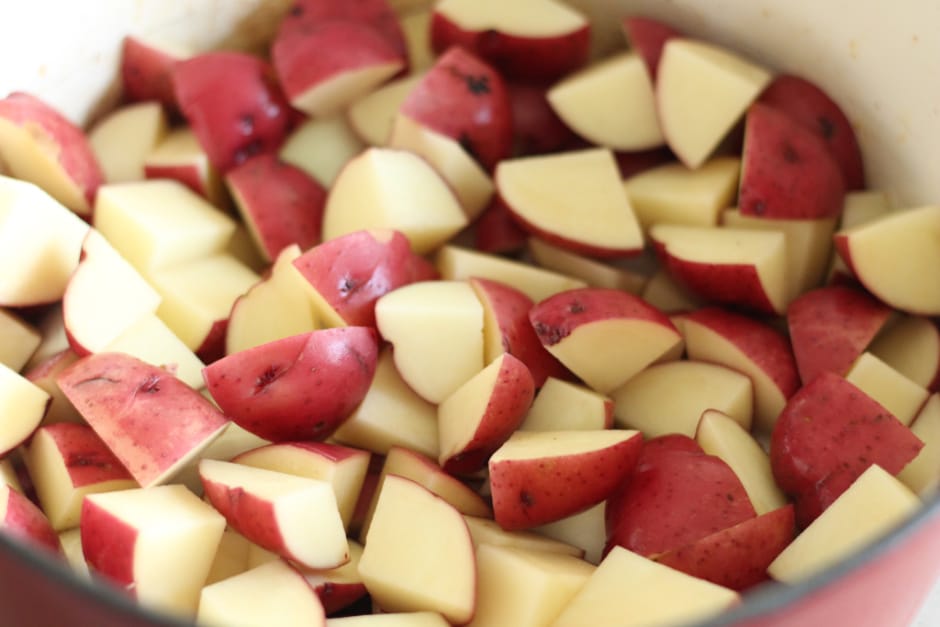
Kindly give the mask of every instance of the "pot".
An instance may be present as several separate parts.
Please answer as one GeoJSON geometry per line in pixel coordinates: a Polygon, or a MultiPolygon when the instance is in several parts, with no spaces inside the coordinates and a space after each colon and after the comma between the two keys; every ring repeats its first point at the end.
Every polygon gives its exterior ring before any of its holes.
{"type": "MultiPolygon", "coordinates": [[[[590,15],[596,26],[598,48],[621,46],[618,17],[632,12],[666,20],[688,33],[730,46],[775,69],[804,76],[825,87],[853,121],[864,154],[869,186],[886,191],[898,207],[940,202],[940,178],[935,173],[940,154],[940,54],[940,3],[912,0],[887,7],[879,0],[844,2],[805,0],[570,0],[590,15]]],[[[33,91],[77,122],[88,123],[118,99],[117,68],[120,40],[129,33],[176,42],[196,50],[218,47],[261,49],[290,0],[134,0],[96,0],[92,2],[33,0],[0,7],[0,96],[12,90],[33,91]]],[[[740,607],[706,624],[763,627],[790,625],[904,627],[920,612],[916,625],[940,625],[940,587],[924,604],[940,573],[940,499],[933,499],[911,519],[870,548],[792,588],[772,583],[750,593],[740,607]]],[[[0,536],[0,624],[20,627],[91,625],[98,627],[153,627],[185,624],[142,609],[115,590],[77,578],[64,564],[0,536]]]]}

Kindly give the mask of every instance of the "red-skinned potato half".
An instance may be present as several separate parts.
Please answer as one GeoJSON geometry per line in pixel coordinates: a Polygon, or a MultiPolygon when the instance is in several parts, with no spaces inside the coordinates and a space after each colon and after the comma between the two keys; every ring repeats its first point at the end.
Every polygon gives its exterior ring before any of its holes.
{"type": "Polygon", "coordinates": [[[508,78],[541,83],[551,82],[584,65],[588,59],[590,44],[590,24],[584,16],[557,0],[514,0],[510,3],[499,0],[445,0],[436,4],[431,19],[431,44],[434,51],[439,53],[453,45],[463,46],[491,63],[508,78]]]}
{"type": "Polygon", "coordinates": [[[508,89],[501,75],[492,67],[462,47],[451,47],[443,53],[424,77],[410,92],[399,111],[421,125],[457,141],[461,147],[487,170],[492,171],[498,162],[510,155],[512,144],[512,114],[508,89]]]}
{"type": "Polygon", "coordinates": [[[211,163],[224,173],[258,154],[275,152],[283,141],[291,122],[292,113],[273,77],[273,71],[264,60],[247,54],[231,52],[212,52],[195,56],[179,63],[174,68],[172,76],[175,94],[181,110],[207,154],[211,163]]]}
{"type": "Polygon", "coordinates": [[[800,389],[789,401],[778,419],[771,437],[770,456],[773,475],[779,487],[795,501],[797,523],[802,529],[815,519],[871,465],[876,464],[891,474],[897,474],[917,455],[925,444],[885,408],[842,377],[830,372],[823,372],[800,389]]]}
{"type": "Polygon", "coordinates": [[[607,540],[606,552],[618,545],[645,556],[652,556],[677,549],[756,516],[755,511],[743,486],[733,470],[720,458],[703,453],[697,443],[687,436],[669,435],[647,441],[641,450],[634,472],[609,499],[606,512],[607,540]]]}
{"type": "Polygon", "coordinates": [[[847,189],[852,190],[865,188],[865,177],[862,156],[853,127],[845,114],[836,102],[818,86],[805,79],[796,76],[783,74],[776,77],[760,96],[758,101],[782,111],[823,139],[832,155],[839,165],[844,177],[847,189]]]}
{"type": "Polygon", "coordinates": [[[323,440],[344,422],[364,397],[371,383],[375,371],[378,349],[375,329],[365,327],[345,327],[314,331],[268,343],[224,357],[204,369],[203,376],[210,394],[230,419],[243,428],[263,438],[276,442],[295,440],[323,440]]]}
{"type": "Polygon", "coordinates": [[[750,215],[774,219],[817,219],[838,217],[842,211],[846,187],[839,166],[822,138],[786,114],[765,104],[758,103],[751,106],[746,117],[741,179],[738,204],[742,215],[750,215]]]}
{"type": "Polygon", "coordinates": [[[121,67],[121,76],[124,99],[132,102],[159,101],[168,111],[176,111],[177,105],[172,80],[172,71],[175,64],[184,58],[174,52],[133,36],[126,36],[122,44],[121,67]]]}
{"type": "Polygon", "coordinates": [[[636,16],[624,18],[622,25],[624,32],[632,49],[636,50],[645,62],[651,77],[655,81],[663,48],[666,42],[673,37],[683,37],[682,33],[664,23],[654,19],[636,16]]]}
{"type": "Polygon", "coordinates": [[[288,29],[298,27],[304,23],[313,23],[335,20],[357,22],[368,26],[377,31],[402,58],[407,58],[407,46],[399,18],[387,0],[296,0],[285,16],[281,28],[288,29]]]}

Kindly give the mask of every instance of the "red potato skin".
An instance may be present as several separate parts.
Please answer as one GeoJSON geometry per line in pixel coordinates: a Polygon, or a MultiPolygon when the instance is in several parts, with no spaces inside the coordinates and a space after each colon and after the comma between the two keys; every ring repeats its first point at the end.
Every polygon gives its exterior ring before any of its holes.
{"type": "Polygon", "coordinates": [[[135,593],[134,558],[137,530],[121,520],[105,509],[100,507],[91,500],[87,499],[82,502],[80,532],[83,556],[92,571],[103,576],[124,589],[133,597],[135,593]]]}
{"type": "Polygon", "coordinates": [[[314,20],[307,19],[297,21],[285,20],[281,25],[271,46],[271,58],[287,100],[293,101],[309,89],[347,71],[392,63],[406,64],[406,57],[379,32],[366,23],[346,20],[314,20]]]}
{"type": "Polygon", "coordinates": [[[322,604],[326,614],[331,615],[351,605],[357,601],[365,597],[368,592],[364,583],[342,583],[325,580],[317,583],[311,582],[308,574],[307,580],[312,586],[322,604]]]}
{"type": "Polygon", "coordinates": [[[431,20],[431,45],[434,52],[439,54],[455,45],[465,48],[490,63],[509,79],[544,84],[553,82],[588,63],[590,49],[590,26],[586,25],[570,33],[548,37],[531,37],[519,36],[491,29],[480,31],[467,30],[439,11],[434,11],[431,20]]]}
{"type": "Polygon", "coordinates": [[[244,429],[273,442],[325,439],[345,421],[362,400],[370,385],[375,371],[378,349],[377,335],[374,329],[366,327],[346,327],[314,331],[282,339],[229,355],[203,369],[203,377],[211,395],[230,419],[244,429]]]}
{"type": "Polygon", "coordinates": [[[225,177],[226,183],[244,219],[253,225],[253,229],[258,235],[261,250],[268,260],[273,260],[287,246],[297,243],[303,251],[321,242],[322,219],[326,198],[326,191],[323,186],[301,169],[280,160],[275,154],[264,154],[251,158],[230,171],[225,177]]]}
{"type": "Polygon", "coordinates": [[[742,214],[773,219],[817,219],[839,217],[844,204],[845,185],[839,166],[820,137],[780,111],[764,104],[756,103],[749,109],[745,123],[745,137],[742,161],[742,170],[738,202],[742,214]]]}
{"type": "Polygon", "coordinates": [[[803,529],[820,514],[856,479],[871,465],[876,464],[891,474],[897,474],[915,457],[924,445],[913,433],[885,408],[842,377],[831,372],[822,372],[798,391],[790,400],[780,415],[772,433],[769,452],[773,475],[780,489],[794,499],[798,526],[803,529]]]}
{"type": "Polygon", "coordinates": [[[847,189],[852,190],[864,189],[866,185],[863,160],[853,126],[837,103],[818,86],[808,80],[792,75],[783,74],[777,76],[759,97],[758,102],[771,106],[785,113],[820,137],[825,143],[842,171],[847,189]]]}
{"type": "Polygon", "coordinates": [[[297,0],[284,17],[281,28],[288,29],[299,27],[304,23],[314,23],[335,20],[356,22],[367,25],[376,30],[397,53],[403,59],[407,59],[407,44],[397,15],[386,0],[359,0],[352,2],[345,0],[297,0]]]}
{"type": "Polygon", "coordinates": [[[5,533],[22,540],[34,546],[38,546],[48,550],[55,554],[62,554],[61,544],[57,534],[42,511],[24,495],[8,486],[0,486],[0,497],[4,502],[4,515],[0,522],[0,532],[5,533]]]}
{"type": "Polygon", "coordinates": [[[382,295],[414,281],[425,272],[419,260],[424,261],[413,252],[406,237],[399,231],[361,230],[329,240],[308,250],[292,262],[297,270],[348,325],[375,327],[375,303],[382,295]]]}
{"type": "Polygon", "coordinates": [[[657,556],[655,561],[691,575],[734,590],[743,591],[768,580],[767,568],[794,538],[796,533],[793,506],[789,504],[705,537],[693,543],[657,556]]]}
{"type": "Polygon", "coordinates": [[[645,62],[648,71],[654,82],[657,76],[659,63],[663,48],[668,40],[675,37],[682,37],[683,33],[660,21],[654,19],[636,16],[623,18],[622,25],[623,29],[631,48],[635,50],[645,62]]]}
{"type": "Polygon", "coordinates": [[[437,280],[441,278],[436,265],[424,257],[411,251],[409,247],[410,255],[409,260],[409,264],[411,276],[411,282],[415,282],[437,280]]]}
{"type": "Polygon", "coordinates": [[[673,256],[666,245],[654,240],[653,247],[665,268],[673,278],[694,293],[711,302],[721,304],[740,307],[754,312],[766,314],[776,314],[775,309],[766,292],[755,267],[744,264],[727,264],[701,263],[683,259],[673,256]]]}
{"type": "Polygon", "coordinates": [[[678,336],[679,332],[665,314],[638,297],[623,291],[609,288],[578,288],[559,293],[547,298],[533,306],[529,313],[529,319],[543,346],[551,346],[561,341],[579,326],[594,322],[620,318],[628,318],[659,323],[674,330],[678,336]]]}
{"type": "Polygon", "coordinates": [[[790,342],[786,336],[770,326],[747,316],[716,307],[708,307],[683,315],[685,319],[701,324],[733,344],[769,375],[783,395],[788,398],[797,391],[801,383],[790,342]]]}
{"type": "Polygon", "coordinates": [[[892,316],[892,310],[862,290],[844,286],[827,286],[806,292],[789,305],[787,313],[787,323],[798,370],[803,383],[808,383],[825,371],[845,376],[853,363],[863,352],[892,316]]]}
{"type": "Polygon", "coordinates": [[[492,201],[480,215],[475,223],[474,240],[474,247],[483,252],[498,254],[509,254],[517,252],[524,248],[529,234],[520,227],[500,197],[496,194],[492,201]]]}
{"type": "Polygon", "coordinates": [[[513,140],[512,156],[518,157],[551,153],[572,149],[580,144],[580,139],[568,128],[551,107],[546,97],[547,87],[519,82],[507,82],[512,118],[513,140]]]}
{"type": "Polygon", "coordinates": [[[229,318],[214,321],[201,345],[194,351],[198,358],[206,364],[211,364],[225,356],[225,340],[227,333],[229,318]]]}
{"type": "Polygon", "coordinates": [[[212,163],[220,172],[224,173],[255,155],[276,152],[289,129],[292,119],[289,106],[276,84],[270,67],[264,60],[247,54],[232,52],[212,52],[195,56],[175,65],[172,76],[174,91],[181,110],[212,163]]]}
{"type": "Polygon", "coordinates": [[[207,177],[203,174],[197,166],[184,164],[176,165],[148,165],[144,164],[144,175],[146,179],[169,179],[176,180],[204,198],[211,201],[207,177]]]}
{"type": "Polygon", "coordinates": [[[739,479],[727,464],[718,457],[705,454],[683,441],[688,436],[672,436],[671,441],[661,444],[655,438],[644,445],[634,471],[609,499],[606,512],[607,540],[605,554],[618,545],[644,556],[650,557],[685,546],[712,534],[755,517],[756,513],[739,479]]]}
{"type": "Polygon", "coordinates": [[[633,471],[642,445],[642,435],[637,433],[634,437],[607,448],[583,454],[534,459],[491,461],[489,465],[490,482],[495,520],[504,530],[526,529],[558,520],[580,512],[607,499],[633,471]]]}
{"type": "Polygon", "coordinates": [[[620,151],[614,152],[614,156],[621,178],[625,180],[636,174],[673,161],[677,159],[668,147],[663,147],[640,151],[620,151]]]}
{"type": "Polygon", "coordinates": [[[362,528],[379,485],[379,481],[384,463],[384,457],[374,454],[370,454],[369,466],[362,485],[348,528],[348,537],[358,537],[362,528]]]}
{"type": "Polygon", "coordinates": [[[486,467],[490,456],[507,440],[523,421],[534,397],[535,386],[528,367],[520,360],[508,353],[504,358],[493,389],[474,433],[471,438],[459,452],[441,461],[441,467],[448,473],[459,475],[471,474],[486,467]]]}
{"type": "Polygon", "coordinates": [[[57,423],[39,428],[53,440],[64,462],[73,487],[78,488],[115,480],[132,479],[131,475],[102,439],[88,425],[76,423],[57,423]]]}
{"type": "Polygon", "coordinates": [[[104,352],[84,357],[61,373],[56,380],[60,389],[142,488],[151,485],[160,475],[227,424],[226,417],[197,392],[165,370],[125,354],[104,352]]]}
{"type": "Polygon", "coordinates": [[[453,46],[440,56],[418,84],[414,86],[400,108],[401,113],[436,132],[453,139],[487,171],[492,171],[499,161],[511,155],[513,141],[512,114],[508,88],[502,76],[490,66],[463,48],[453,46]]]}
{"type": "Polygon", "coordinates": [[[40,99],[30,94],[22,92],[13,92],[0,100],[0,118],[5,119],[21,127],[29,126],[32,134],[45,140],[51,150],[55,148],[59,163],[75,185],[82,191],[88,206],[84,211],[75,211],[87,219],[90,219],[98,187],[104,183],[104,177],[95,155],[83,131],[55,109],[40,99]]]}
{"type": "Polygon", "coordinates": [[[158,101],[169,111],[175,112],[178,108],[172,80],[173,67],[182,59],[166,51],[132,36],[128,36],[123,40],[122,47],[120,72],[124,99],[131,102],[158,101]]]}
{"type": "Polygon", "coordinates": [[[522,361],[530,372],[535,388],[541,388],[548,376],[563,379],[571,379],[572,375],[564,365],[545,349],[529,320],[529,313],[534,305],[533,301],[524,293],[513,287],[495,280],[473,277],[468,281],[486,311],[492,311],[500,330],[503,348],[506,352],[522,361]]]}

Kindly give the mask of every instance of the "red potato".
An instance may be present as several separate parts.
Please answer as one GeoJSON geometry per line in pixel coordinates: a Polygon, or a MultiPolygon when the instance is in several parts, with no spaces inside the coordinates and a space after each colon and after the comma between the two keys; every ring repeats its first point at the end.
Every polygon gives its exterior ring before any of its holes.
{"type": "Polygon", "coordinates": [[[578,137],[568,128],[551,107],[546,97],[546,87],[520,82],[508,82],[507,85],[512,115],[513,145],[512,156],[522,156],[557,152],[574,148],[581,143],[578,137]]]}
{"type": "Polygon", "coordinates": [[[273,261],[285,246],[296,244],[304,251],[321,241],[322,218],[326,197],[326,190],[303,170],[282,161],[275,154],[264,154],[251,158],[227,173],[226,182],[240,212],[263,256],[268,262],[273,261]]]}
{"type": "Polygon", "coordinates": [[[157,609],[185,615],[195,615],[201,589],[209,573],[225,528],[225,519],[208,504],[180,484],[142,488],[88,495],[82,503],[80,534],[82,553],[91,572],[116,585],[141,604],[157,609]]]}
{"type": "Polygon", "coordinates": [[[363,550],[363,546],[353,541],[349,541],[349,562],[333,569],[318,570],[310,569],[301,569],[300,571],[307,583],[313,588],[320,600],[326,614],[333,614],[351,605],[368,594],[367,590],[358,571],[358,566],[363,550]]]}
{"type": "Polygon", "coordinates": [[[56,381],[58,374],[77,361],[80,357],[69,348],[65,349],[49,356],[25,371],[22,376],[49,394],[50,400],[42,421],[46,425],[62,422],[82,422],[83,420],[76,410],[60,390],[56,381]]]}
{"type": "Polygon", "coordinates": [[[247,54],[231,52],[212,52],[195,56],[179,63],[174,68],[172,77],[175,94],[182,112],[208,155],[212,165],[224,173],[255,155],[276,152],[285,138],[292,121],[290,108],[274,81],[272,69],[264,60],[247,54]]]}
{"type": "Polygon", "coordinates": [[[327,116],[341,110],[400,72],[406,65],[406,54],[402,46],[392,45],[384,35],[366,22],[338,19],[294,19],[289,15],[281,24],[271,46],[271,58],[286,97],[296,109],[315,117],[327,116]]]}
{"type": "Polygon", "coordinates": [[[573,373],[596,391],[606,394],[619,387],[631,377],[672,349],[681,339],[679,332],[667,316],[638,297],[623,291],[609,288],[582,288],[561,292],[538,303],[529,311],[529,319],[543,346],[573,373]]]}
{"type": "Polygon", "coordinates": [[[540,388],[548,377],[570,378],[570,373],[543,345],[529,320],[529,313],[534,305],[533,301],[522,292],[504,283],[488,279],[473,277],[469,282],[484,308],[484,361],[489,363],[503,353],[508,353],[519,359],[530,371],[535,388],[540,388]]]}
{"type": "Polygon", "coordinates": [[[653,557],[655,561],[680,571],[734,590],[742,591],[768,580],[767,567],[795,537],[795,527],[793,505],[788,505],[739,523],[684,546],[653,557]]]}
{"type": "Polygon", "coordinates": [[[761,427],[770,429],[789,397],[799,389],[800,379],[792,349],[787,337],[772,327],[747,316],[716,307],[708,307],[682,315],[679,327],[683,330],[688,358],[723,365],[742,372],[751,378],[754,388],[754,406],[756,423],[761,427]]]}
{"type": "Polygon", "coordinates": [[[512,148],[512,113],[508,88],[501,75],[490,66],[463,48],[453,47],[444,52],[416,86],[412,89],[398,111],[415,122],[455,141],[487,171],[492,171],[499,161],[509,156],[512,148]]]}
{"type": "Polygon", "coordinates": [[[783,74],[776,77],[759,97],[758,102],[775,108],[789,116],[819,136],[824,142],[841,169],[848,190],[864,189],[865,185],[864,164],[853,126],[837,103],[818,86],[805,79],[796,76],[783,74]]]}
{"type": "Polygon", "coordinates": [[[121,353],[98,353],[81,359],[60,374],[56,380],[61,390],[139,484],[143,487],[153,486],[164,482],[217,437],[228,424],[226,418],[208,401],[197,392],[165,370],[121,353]]]}
{"type": "Polygon", "coordinates": [[[424,273],[423,259],[411,251],[408,239],[400,231],[379,229],[357,231],[328,240],[306,251],[293,262],[294,267],[309,284],[319,318],[330,326],[375,326],[375,302],[383,295],[403,285],[413,282],[424,273]]]}
{"type": "Polygon", "coordinates": [[[758,103],[751,106],[746,117],[741,179],[738,203],[741,214],[780,219],[817,219],[838,217],[844,205],[845,185],[838,164],[830,153],[822,139],[785,113],[763,104],[758,103]]]}
{"type": "Polygon", "coordinates": [[[438,415],[440,450],[439,462],[444,470],[453,474],[469,474],[485,468],[489,457],[507,440],[523,421],[534,397],[535,388],[532,376],[524,363],[512,355],[503,353],[439,404],[438,415]]]}
{"type": "Polygon", "coordinates": [[[4,364],[0,363],[0,459],[26,441],[42,422],[51,401],[51,396],[44,390],[4,364]]]}
{"type": "Polygon", "coordinates": [[[792,302],[787,311],[787,326],[801,380],[806,385],[823,372],[830,372],[840,375],[845,375],[854,362],[864,351],[893,315],[891,309],[863,291],[852,287],[840,286],[828,286],[809,291],[792,302]]]}
{"type": "Polygon", "coordinates": [[[669,436],[669,440],[653,439],[643,445],[633,473],[609,499],[606,512],[607,536],[606,552],[618,545],[644,556],[652,556],[676,549],[756,516],[755,511],[742,484],[731,468],[719,458],[702,453],[698,445],[685,436],[669,436]]]}
{"type": "Polygon", "coordinates": [[[626,37],[631,48],[637,51],[644,60],[654,82],[657,75],[659,63],[665,42],[674,37],[683,37],[682,33],[664,23],[654,19],[636,16],[624,18],[622,24],[626,37]]]}
{"type": "Polygon", "coordinates": [[[59,537],[42,511],[36,505],[20,492],[9,485],[3,484],[0,488],[0,532],[4,533],[34,546],[38,546],[58,554],[63,553],[59,537]]]}
{"type": "Polygon", "coordinates": [[[504,530],[525,529],[556,521],[578,513],[608,498],[633,470],[642,445],[642,434],[631,430],[599,430],[595,431],[534,432],[518,431],[489,459],[489,474],[495,520],[504,530]]]}
{"type": "Polygon", "coordinates": [[[174,65],[189,56],[134,36],[128,35],[123,41],[121,51],[121,62],[120,71],[123,95],[126,100],[133,102],[158,101],[169,111],[177,111],[177,102],[173,87],[172,76],[174,65]]]}
{"type": "Polygon", "coordinates": [[[0,159],[11,176],[35,184],[80,216],[90,219],[97,189],[104,181],[103,174],[92,149],[83,131],[55,109],[37,97],[23,92],[13,92],[0,100],[0,159]]]}
{"type": "Polygon", "coordinates": [[[232,421],[254,434],[274,442],[293,440],[321,440],[327,437],[347,419],[365,396],[374,375],[378,350],[375,330],[367,327],[346,327],[314,331],[271,342],[227,356],[206,367],[202,373],[208,389],[213,398],[232,421]]]}
{"type": "Polygon", "coordinates": [[[925,444],[883,407],[840,376],[831,372],[822,372],[798,391],[789,401],[777,421],[770,443],[770,457],[774,478],[781,489],[794,499],[798,526],[804,528],[815,519],[871,465],[876,464],[891,474],[897,474],[915,457],[925,444]]]}
{"type": "Polygon", "coordinates": [[[145,179],[173,179],[183,184],[215,205],[221,207],[227,206],[228,200],[224,184],[216,168],[211,165],[206,151],[200,144],[190,127],[183,127],[170,131],[166,137],[146,158],[143,165],[145,179]]]}
{"type": "Polygon", "coordinates": [[[549,83],[584,65],[588,59],[590,43],[590,25],[583,15],[555,0],[514,1],[511,11],[506,4],[497,0],[446,0],[435,5],[431,21],[431,44],[434,51],[439,54],[455,44],[464,47],[491,63],[508,78],[539,83],[549,83]]]}
{"type": "Polygon", "coordinates": [[[676,156],[667,148],[654,148],[649,150],[625,152],[621,151],[614,152],[614,156],[621,178],[625,180],[641,172],[676,161],[676,156]]]}
{"type": "Polygon", "coordinates": [[[523,229],[513,217],[504,201],[497,195],[483,211],[475,222],[474,239],[474,247],[481,252],[499,254],[514,253],[524,248],[529,234],[523,229]]]}
{"type": "Polygon", "coordinates": [[[31,438],[24,459],[34,484],[39,502],[54,528],[60,531],[78,526],[82,500],[85,495],[92,493],[134,488],[138,485],[114,454],[89,425],[74,423],[59,423],[41,427],[31,438]]]}
{"type": "Polygon", "coordinates": [[[240,464],[203,458],[199,464],[199,475],[208,501],[226,520],[231,527],[259,546],[308,568],[323,569],[334,568],[347,562],[349,557],[347,540],[332,488],[328,482],[240,464]]]}

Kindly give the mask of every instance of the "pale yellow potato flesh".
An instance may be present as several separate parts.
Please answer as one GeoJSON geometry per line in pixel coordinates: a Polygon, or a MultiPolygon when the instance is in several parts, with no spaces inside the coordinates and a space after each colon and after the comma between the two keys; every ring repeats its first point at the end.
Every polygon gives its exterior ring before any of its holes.
{"type": "Polygon", "coordinates": [[[365,145],[352,129],[343,112],[326,117],[319,117],[306,121],[287,137],[278,154],[282,160],[303,170],[322,185],[326,187],[331,186],[339,173],[346,164],[364,149],[365,145]]]}
{"type": "Polygon", "coordinates": [[[619,625],[623,627],[641,626],[645,627],[683,624],[713,616],[736,604],[740,596],[734,591],[691,576],[638,555],[618,546],[607,555],[579,592],[572,598],[551,627],[583,627],[587,625],[619,625]]]}
{"type": "Polygon", "coordinates": [[[324,609],[315,591],[307,583],[300,573],[282,560],[269,562],[203,588],[200,595],[199,609],[196,619],[202,627],[248,627],[264,624],[292,627],[310,627],[324,624],[325,616],[324,609]]]}
{"type": "Polygon", "coordinates": [[[581,384],[566,381],[552,377],[548,377],[538,392],[519,430],[534,431],[586,430],[608,428],[608,408],[612,408],[612,399],[581,384]]]}
{"type": "Polygon", "coordinates": [[[591,250],[615,251],[620,255],[643,250],[644,236],[624,189],[612,152],[607,149],[594,148],[548,155],[534,156],[503,160],[496,168],[495,179],[500,196],[516,215],[535,228],[591,250]]]}
{"type": "Polygon", "coordinates": [[[183,486],[179,484],[117,491],[90,495],[85,498],[113,515],[119,522],[137,531],[133,557],[134,590],[136,599],[144,605],[186,617],[195,616],[202,587],[210,568],[225,527],[225,519],[209,505],[201,500],[183,486]]]}
{"type": "Polygon", "coordinates": [[[868,351],[912,381],[923,387],[932,386],[940,370],[940,330],[929,318],[915,316],[902,316],[879,333],[869,346],[868,351]]]}
{"type": "Polygon", "coordinates": [[[564,274],[536,267],[522,262],[453,245],[448,244],[441,247],[435,257],[436,266],[443,279],[452,280],[465,280],[476,277],[503,282],[523,292],[536,303],[556,293],[586,286],[584,281],[564,274]]]}
{"type": "Polygon", "coordinates": [[[736,196],[741,167],[740,158],[724,156],[709,160],[696,169],[691,169],[680,163],[671,163],[640,172],[624,181],[624,186],[637,218],[644,230],[657,223],[666,223],[705,226],[718,225],[721,212],[732,204],[736,196]]]}
{"type": "Polygon", "coordinates": [[[420,254],[431,252],[448,240],[467,224],[467,219],[455,195],[442,177],[423,158],[404,150],[372,147],[366,150],[346,164],[337,176],[326,202],[323,219],[323,239],[330,239],[363,229],[378,228],[398,229],[407,237],[413,249],[420,254]]]}
{"type": "Polygon", "coordinates": [[[235,221],[178,181],[166,180],[148,180],[104,185],[99,189],[95,205],[95,226],[123,257],[142,273],[223,252],[235,229],[235,221]]]}
{"type": "Polygon", "coordinates": [[[42,340],[41,334],[33,325],[28,323],[13,312],[0,306],[0,363],[1,363],[16,371],[20,371],[26,364],[39,346],[42,340]]]}
{"type": "Polygon", "coordinates": [[[925,499],[932,497],[940,482],[940,396],[932,394],[923,407],[911,425],[912,433],[924,442],[924,446],[915,458],[896,476],[901,481],[913,491],[925,499]]]}
{"type": "Polygon", "coordinates": [[[333,434],[333,439],[339,443],[364,449],[380,455],[387,455],[392,446],[402,446],[432,458],[436,459],[439,451],[437,418],[435,405],[422,398],[403,380],[395,365],[391,347],[386,347],[380,353],[371,385],[364,399],[351,415],[333,434]]]}
{"type": "Polygon", "coordinates": [[[742,215],[737,208],[725,209],[722,215],[722,224],[728,227],[783,232],[786,242],[787,270],[791,300],[806,291],[819,286],[825,274],[826,265],[832,257],[832,235],[835,230],[835,219],[798,220],[770,219],[742,215]]]}
{"type": "Polygon", "coordinates": [[[648,439],[672,433],[678,433],[693,437],[702,413],[709,409],[717,409],[729,415],[745,429],[750,429],[753,416],[753,387],[749,378],[745,375],[720,365],[694,361],[675,361],[649,366],[611,394],[615,403],[615,421],[618,426],[641,430],[648,439]]]}
{"type": "Polygon", "coordinates": [[[204,585],[207,586],[244,572],[250,568],[248,562],[249,547],[253,544],[239,533],[227,528],[223,533],[204,585]]]}
{"type": "Polygon", "coordinates": [[[170,130],[160,143],[145,157],[143,168],[158,168],[175,169],[192,172],[203,187],[202,191],[210,203],[221,208],[228,202],[228,196],[223,179],[219,172],[210,162],[207,154],[192,131],[188,126],[170,130]]]}
{"type": "Polygon", "coordinates": [[[507,460],[521,461],[526,460],[588,454],[615,446],[634,437],[638,437],[636,429],[609,429],[607,430],[573,431],[516,431],[490,458],[490,465],[507,460]]]}
{"type": "Polygon", "coordinates": [[[129,354],[143,361],[166,369],[195,390],[202,389],[205,385],[202,375],[202,369],[206,366],[170,329],[163,321],[154,314],[146,314],[122,331],[119,335],[102,347],[102,352],[119,352],[129,354]]]}
{"type": "Polygon", "coordinates": [[[545,269],[563,274],[583,281],[589,286],[623,290],[639,296],[647,281],[647,277],[640,273],[566,250],[536,237],[530,237],[527,242],[528,250],[536,264],[545,269]]]}
{"type": "Polygon", "coordinates": [[[387,144],[399,108],[415,85],[423,78],[423,74],[413,74],[394,80],[368,93],[348,106],[346,113],[349,125],[366,144],[373,146],[382,146],[387,144]]]}
{"type": "Polygon", "coordinates": [[[787,399],[779,387],[761,365],[726,338],[694,320],[684,319],[681,327],[685,341],[686,351],[689,359],[709,362],[722,365],[745,374],[751,379],[754,393],[754,421],[761,428],[769,431],[786,404],[787,399]]]}
{"type": "Polygon", "coordinates": [[[126,105],[112,112],[96,124],[88,133],[88,140],[101,168],[106,182],[110,183],[140,180],[144,179],[144,163],[147,157],[164,139],[168,131],[168,124],[162,105],[155,101],[126,105]]]}
{"type": "Polygon", "coordinates": [[[903,424],[909,426],[929,396],[928,390],[914,382],[869,352],[864,352],[856,359],[845,376],[846,380],[854,385],[889,411],[903,424]]]}
{"type": "Polygon", "coordinates": [[[539,37],[558,36],[579,30],[587,25],[586,17],[558,0],[514,0],[511,4],[498,0],[444,0],[436,5],[435,9],[466,30],[487,30],[492,29],[523,37],[539,37]]]}
{"type": "Polygon", "coordinates": [[[606,501],[577,514],[534,528],[534,531],[547,537],[580,548],[584,553],[584,560],[595,565],[600,563],[606,541],[605,513],[606,501]]]}
{"type": "Polygon", "coordinates": [[[493,519],[465,515],[465,520],[476,548],[483,544],[515,548],[527,551],[549,552],[581,558],[584,552],[580,548],[568,543],[526,530],[507,531],[502,529],[493,519]]]}
{"type": "MultiPolygon", "coordinates": [[[[503,353],[496,358],[440,402],[437,409],[439,431],[439,454],[438,459],[441,464],[464,449],[470,442],[483,420],[490,417],[486,415],[507,353],[503,353]]],[[[500,407],[492,409],[500,412],[500,407]]]]}
{"type": "Polygon", "coordinates": [[[466,150],[455,140],[422,125],[403,113],[396,113],[387,140],[387,146],[413,152],[427,161],[447,183],[457,197],[468,220],[472,221],[482,213],[490,203],[495,190],[493,182],[488,174],[466,150]]]}
{"type": "Polygon", "coordinates": [[[787,505],[787,498],[777,486],[772,473],[769,456],[755,439],[734,419],[720,411],[709,409],[702,414],[695,433],[695,439],[707,454],[716,456],[724,460],[735,473],[741,482],[757,514],[761,515],[787,505]]]}
{"type": "Polygon", "coordinates": [[[876,465],[872,465],[789,545],[769,566],[768,574],[777,581],[793,583],[803,580],[846,558],[877,539],[916,512],[922,502],[908,487],[876,465]]]}
{"type": "Polygon", "coordinates": [[[476,611],[470,627],[499,627],[510,625],[517,627],[538,627],[548,624],[557,617],[563,607],[584,585],[595,569],[592,565],[577,557],[483,543],[477,546],[478,596],[476,611]]]}
{"type": "Polygon", "coordinates": [[[341,112],[349,105],[383,83],[402,69],[403,63],[398,60],[354,69],[349,69],[334,75],[291,98],[291,105],[315,118],[325,117],[341,112]]]}
{"type": "Polygon", "coordinates": [[[225,352],[230,354],[269,342],[318,329],[319,325],[314,313],[314,305],[311,296],[313,290],[308,289],[308,284],[293,265],[293,260],[300,256],[300,249],[295,243],[281,250],[271,269],[270,275],[253,286],[233,304],[226,333],[225,352]]]}
{"type": "Polygon", "coordinates": [[[593,144],[623,151],[640,151],[663,145],[665,140],[660,129],[652,83],[644,60],[636,51],[625,51],[596,62],[563,78],[547,91],[546,97],[553,110],[570,129],[593,144]]]}
{"type": "Polygon", "coordinates": [[[693,168],[701,166],[773,77],[769,71],[720,46],[691,39],[675,38],[666,42],[658,68],[656,87],[656,96],[660,122],[669,146],[686,165],[693,168]]]}
{"type": "Polygon", "coordinates": [[[463,517],[453,506],[412,481],[391,474],[384,480],[358,569],[369,593],[383,610],[392,612],[425,611],[439,612],[452,623],[463,624],[472,618],[476,604],[476,563],[473,543],[463,517]]]}

